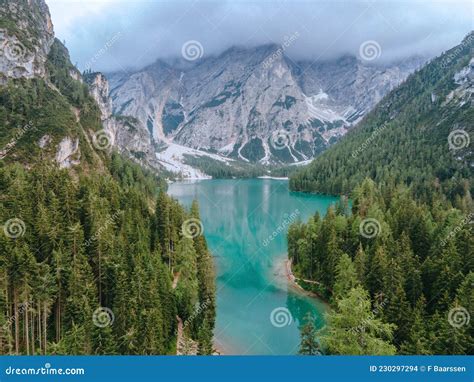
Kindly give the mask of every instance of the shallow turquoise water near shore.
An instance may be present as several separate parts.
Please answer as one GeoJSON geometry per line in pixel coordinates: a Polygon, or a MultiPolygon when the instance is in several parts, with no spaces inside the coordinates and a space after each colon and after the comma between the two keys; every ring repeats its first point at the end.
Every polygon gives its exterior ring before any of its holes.
{"type": "Polygon", "coordinates": [[[204,232],[215,261],[217,276],[217,315],[215,332],[216,346],[226,354],[297,354],[300,339],[299,329],[307,312],[312,312],[319,324],[323,325],[322,314],[325,308],[322,302],[306,295],[288,284],[284,264],[286,257],[286,234],[289,222],[298,218],[304,221],[316,212],[324,214],[329,206],[337,201],[337,197],[294,193],[289,193],[287,180],[247,179],[243,180],[208,180],[172,183],[168,193],[189,207],[194,198],[199,202],[204,232]]]}

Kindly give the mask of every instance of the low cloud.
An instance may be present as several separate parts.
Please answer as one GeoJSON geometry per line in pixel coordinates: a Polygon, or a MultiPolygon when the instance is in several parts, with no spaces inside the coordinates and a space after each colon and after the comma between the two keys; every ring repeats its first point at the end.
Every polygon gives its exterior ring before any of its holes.
{"type": "Polygon", "coordinates": [[[287,37],[299,34],[285,53],[296,60],[302,59],[321,60],[334,58],[347,53],[358,55],[361,43],[370,40],[376,41],[381,47],[380,61],[389,61],[417,54],[433,56],[457,44],[473,28],[472,17],[472,3],[468,1],[344,1],[338,0],[326,1],[246,1],[242,0],[202,1],[150,1],[98,0],[94,1],[48,0],[57,37],[65,41],[74,61],[82,70],[92,60],[96,70],[114,71],[143,67],[159,58],[180,57],[183,44],[190,40],[199,41],[204,50],[204,56],[215,55],[232,46],[254,46],[270,42],[283,44],[287,37]],[[103,52],[97,59],[97,51],[103,52]]]}

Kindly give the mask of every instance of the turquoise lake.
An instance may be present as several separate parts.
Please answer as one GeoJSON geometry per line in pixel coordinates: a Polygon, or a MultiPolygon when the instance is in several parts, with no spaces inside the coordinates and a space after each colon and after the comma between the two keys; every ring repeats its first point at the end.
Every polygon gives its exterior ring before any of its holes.
{"type": "Polygon", "coordinates": [[[287,257],[286,234],[289,222],[298,218],[305,221],[317,211],[325,215],[328,206],[338,201],[336,197],[295,193],[289,193],[287,180],[266,179],[232,180],[206,180],[174,183],[169,186],[168,193],[188,207],[195,198],[199,201],[201,217],[205,236],[214,258],[216,269],[217,308],[216,327],[214,331],[216,347],[225,354],[284,355],[297,353],[300,340],[299,328],[304,323],[303,319],[307,312],[312,312],[319,325],[323,325],[324,303],[306,294],[289,284],[286,274],[285,261],[287,257]]]}

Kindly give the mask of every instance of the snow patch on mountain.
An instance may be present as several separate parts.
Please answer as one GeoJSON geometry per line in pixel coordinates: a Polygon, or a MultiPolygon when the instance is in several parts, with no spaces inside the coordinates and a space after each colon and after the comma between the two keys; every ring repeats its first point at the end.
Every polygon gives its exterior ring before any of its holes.
{"type": "Polygon", "coordinates": [[[232,162],[232,160],[219,155],[205,152],[187,147],[174,143],[169,143],[164,150],[156,153],[156,157],[159,163],[169,171],[180,176],[187,179],[208,179],[212,178],[199,170],[185,163],[185,155],[197,157],[207,157],[221,162],[228,163],[232,162]]]}

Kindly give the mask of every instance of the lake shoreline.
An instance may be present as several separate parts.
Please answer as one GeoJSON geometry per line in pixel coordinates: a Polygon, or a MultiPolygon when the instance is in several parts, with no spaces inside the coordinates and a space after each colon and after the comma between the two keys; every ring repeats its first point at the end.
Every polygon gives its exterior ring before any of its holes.
{"type": "Polygon", "coordinates": [[[324,303],[328,307],[330,306],[329,302],[316,292],[309,291],[305,289],[297,283],[296,278],[292,271],[292,263],[291,259],[285,258],[287,259],[283,260],[287,281],[288,279],[288,285],[292,288],[305,295],[316,299],[320,302],[324,303]]]}
{"type": "Polygon", "coordinates": [[[190,208],[194,199],[199,201],[200,216],[209,250],[213,255],[213,261],[216,268],[216,319],[213,343],[214,354],[229,355],[247,354],[251,355],[292,354],[299,345],[300,339],[299,324],[303,322],[308,312],[322,321],[327,308],[324,301],[316,295],[294,284],[288,276],[285,262],[288,250],[285,235],[289,218],[296,210],[302,220],[307,220],[317,212],[321,215],[325,214],[329,206],[337,202],[337,198],[330,196],[309,196],[298,193],[288,193],[287,180],[253,178],[244,180],[216,179],[189,182],[185,181],[170,184],[168,194],[190,208]],[[271,324],[271,313],[280,307],[291,311],[292,323],[283,329],[271,324]]]}

